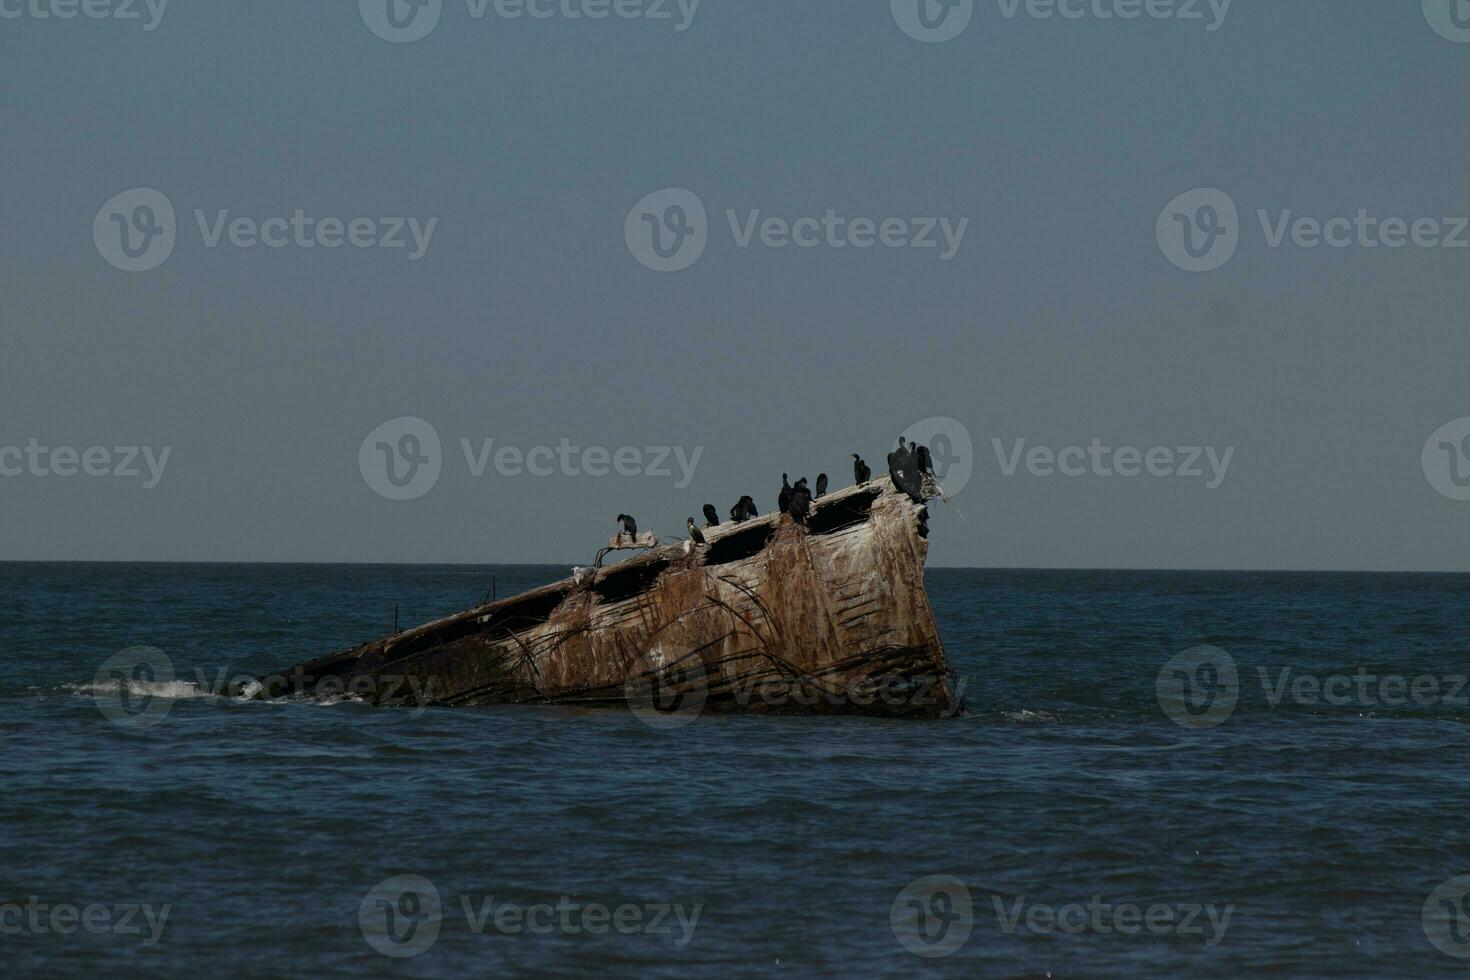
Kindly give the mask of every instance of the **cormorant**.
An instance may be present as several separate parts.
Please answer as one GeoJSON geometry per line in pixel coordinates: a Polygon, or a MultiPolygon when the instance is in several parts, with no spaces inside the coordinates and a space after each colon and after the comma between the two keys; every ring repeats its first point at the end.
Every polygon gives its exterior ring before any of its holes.
{"type": "Polygon", "coordinates": [[[686,518],[691,541],[697,545],[704,545],[707,541],[695,523],[692,517],[686,518]]]}
{"type": "Polygon", "coordinates": [[[758,509],[749,495],[741,497],[731,509],[731,517],[734,522],[739,523],[753,518],[759,515],[758,509]]]}
{"type": "Polygon", "coordinates": [[[720,524],[717,511],[712,504],[705,504],[703,507],[703,513],[706,520],[706,527],[714,527],[720,524]]]}
{"type": "Polygon", "coordinates": [[[928,447],[916,442],[914,448],[915,463],[920,477],[933,474],[932,456],[928,447]]]}
{"type": "Polygon", "coordinates": [[[897,452],[901,469],[907,473],[912,472],[913,460],[912,452],[907,443],[905,437],[900,436],[898,440],[898,448],[897,452]]]}
{"type": "Polygon", "coordinates": [[[817,500],[824,495],[827,491],[829,481],[826,473],[819,473],[816,484],[815,494],[814,496],[817,500]]]}
{"type": "Polygon", "coordinates": [[[890,476],[896,488],[909,495],[915,502],[920,503],[924,502],[921,490],[915,484],[906,468],[903,456],[907,454],[905,449],[901,446],[899,450],[889,453],[887,459],[890,476]]]}
{"type": "Polygon", "coordinates": [[[791,490],[786,512],[799,524],[805,524],[810,510],[812,498],[811,490],[807,489],[804,478],[791,490]]]}
{"type": "Polygon", "coordinates": [[[636,522],[631,515],[623,514],[619,514],[617,519],[621,524],[623,531],[636,539],[638,533],[636,522]]]}
{"type": "Polygon", "coordinates": [[[788,482],[788,474],[783,472],[782,488],[778,495],[778,511],[783,513],[787,512],[789,501],[793,488],[788,482]]]}
{"type": "Polygon", "coordinates": [[[864,485],[871,479],[871,470],[859,454],[853,452],[852,456],[854,461],[854,475],[856,485],[864,485]]]}

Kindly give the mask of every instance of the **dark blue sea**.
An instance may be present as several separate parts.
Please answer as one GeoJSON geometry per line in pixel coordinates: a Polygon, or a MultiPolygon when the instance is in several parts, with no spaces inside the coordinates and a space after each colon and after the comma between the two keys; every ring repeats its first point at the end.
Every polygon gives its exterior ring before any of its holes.
{"type": "Polygon", "coordinates": [[[93,564],[0,564],[0,976],[830,976],[1285,977],[1465,976],[1470,963],[1470,655],[1470,576],[1428,575],[929,570],[928,590],[967,704],[961,718],[925,722],[846,717],[703,716],[684,728],[656,729],[628,713],[539,708],[376,709],[346,697],[329,703],[241,701],[207,694],[222,679],[271,671],[391,631],[457,610],[479,603],[494,582],[502,596],[566,575],[557,567],[93,564]],[[115,653],[154,647],[173,673],[112,680],[97,673],[115,653]]]}

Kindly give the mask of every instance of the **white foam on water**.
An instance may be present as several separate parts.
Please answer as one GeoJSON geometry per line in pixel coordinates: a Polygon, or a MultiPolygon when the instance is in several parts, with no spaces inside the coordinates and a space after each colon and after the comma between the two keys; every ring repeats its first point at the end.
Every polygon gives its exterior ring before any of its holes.
{"type": "Polygon", "coordinates": [[[104,682],[65,686],[77,696],[116,695],[124,694],[134,697],[156,697],[174,699],[190,699],[216,696],[212,692],[204,689],[194,682],[177,680],[165,682],[114,679],[104,682]]]}
{"type": "Polygon", "coordinates": [[[1017,711],[1008,711],[1002,712],[1002,716],[1008,720],[1022,722],[1052,722],[1058,720],[1055,715],[1046,711],[1034,711],[1024,708],[1017,711]]]}

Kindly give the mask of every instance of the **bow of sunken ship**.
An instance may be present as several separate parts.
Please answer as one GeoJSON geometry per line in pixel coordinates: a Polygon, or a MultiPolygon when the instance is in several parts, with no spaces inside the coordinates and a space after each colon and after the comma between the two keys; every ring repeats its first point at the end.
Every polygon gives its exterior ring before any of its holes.
{"type": "MultiPolygon", "coordinates": [[[[925,718],[952,717],[961,708],[922,579],[927,549],[927,506],[883,477],[817,498],[804,525],[782,512],[702,529],[705,541],[659,546],[609,567],[579,569],[568,579],[480,606],[270,675],[235,693],[259,697],[344,695],[381,705],[452,706],[519,704],[626,707],[636,710],[770,713],[853,714],[925,718]]],[[[638,546],[653,539],[618,536],[608,549],[638,546]]]]}

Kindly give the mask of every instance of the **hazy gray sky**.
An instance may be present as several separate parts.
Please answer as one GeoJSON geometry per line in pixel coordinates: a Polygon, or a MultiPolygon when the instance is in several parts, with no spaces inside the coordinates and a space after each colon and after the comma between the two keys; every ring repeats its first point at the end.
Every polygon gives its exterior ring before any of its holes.
{"type": "MultiPolygon", "coordinates": [[[[139,19],[54,16],[67,0],[0,0],[0,559],[587,562],[625,510],[666,535],[709,500],[724,513],[743,492],[772,509],[782,472],[851,481],[850,456],[858,450],[876,470],[899,432],[936,416],[957,420],[974,442],[970,476],[952,509],[935,504],[930,563],[961,565],[1470,570],[1469,505],[1448,470],[1470,415],[1470,4],[1446,0],[536,0],[548,17],[508,16],[526,5],[446,0],[416,12],[431,31],[394,43],[385,1],[185,3],[131,5],[139,19]],[[521,472],[494,451],[679,446],[688,483],[657,451],[594,478],[597,454],[540,454],[521,472]],[[1064,450],[1121,445],[1169,473],[1212,446],[1224,474],[1116,476],[1117,459],[1064,450]],[[440,438],[440,452],[391,419],[424,418],[440,438]],[[379,442],[391,447],[408,487],[387,482],[379,442]],[[1337,223],[1342,248],[1293,221],[1337,223]],[[1065,455],[1067,477],[1032,448],[1065,455]],[[674,256],[652,251],[649,219],[674,256]]],[[[412,7],[395,0],[404,33],[423,32],[412,7]]]]}

